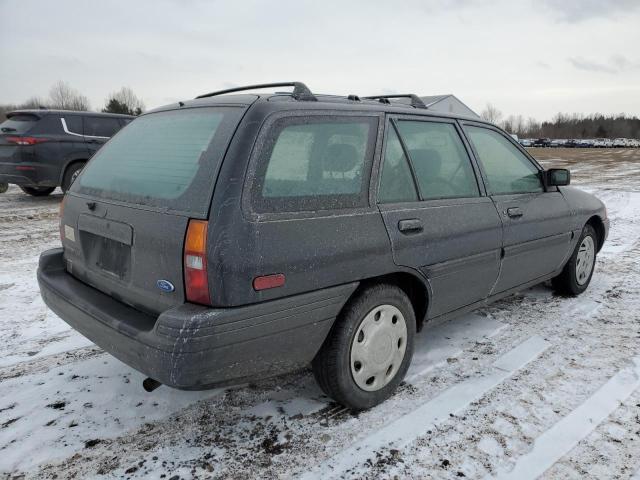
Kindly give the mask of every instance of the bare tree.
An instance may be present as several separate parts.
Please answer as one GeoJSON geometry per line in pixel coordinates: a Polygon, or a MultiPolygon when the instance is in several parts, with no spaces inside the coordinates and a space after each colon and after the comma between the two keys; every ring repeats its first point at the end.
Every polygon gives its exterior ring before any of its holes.
{"type": "Polygon", "coordinates": [[[30,109],[47,108],[48,102],[38,96],[32,96],[20,105],[19,108],[26,109],[30,109]]]}
{"type": "Polygon", "coordinates": [[[496,107],[490,103],[487,103],[486,107],[481,113],[481,117],[486,120],[492,123],[496,124],[500,121],[502,117],[502,113],[496,107]]]}
{"type": "Polygon", "coordinates": [[[90,105],[87,97],[81,94],[67,83],[63,81],[57,81],[52,87],[49,94],[50,100],[50,106],[53,108],[58,108],[68,110],[77,110],[81,111],[90,109],[90,105]]]}
{"type": "Polygon", "coordinates": [[[110,94],[105,103],[105,108],[101,111],[108,113],[118,113],[134,115],[139,115],[144,111],[145,107],[144,103],[140,98],[136,96],[132,89],[128,87],[123,87],[118,91],[110,94]]]}

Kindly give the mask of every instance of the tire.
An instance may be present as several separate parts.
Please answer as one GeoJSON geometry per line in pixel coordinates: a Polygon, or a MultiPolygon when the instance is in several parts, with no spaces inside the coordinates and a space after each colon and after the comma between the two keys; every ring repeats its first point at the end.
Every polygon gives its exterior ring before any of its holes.
{"type": "Polygon", "coordinates": [[[73,182],[85,166],[85,162],[76,162],[68,167],[64,175],[61,187],[65,194],[71,186],[73,182]]]}
{"type": "Polygon", "coordinates": [[[54,191],[56,187],[35,187],[19,186],[23,192],[36,197],[47,196],[54,191]]]}
{"type": "Polygon", "coordinates": [[[363,290],[347,303],[338,317],[323,345],[312,362],[313,372],[317,382],[325,393],[339,403],[353,410],[361,410],[370,408],[382,402],[394,392],[404,377],[410,364],[413,353],[416,324],[414,311],[411,303],[405,293],[397,286],[386,284],[379,284],[363,290]],[[379,357],[371,360],[365,354],[375,354],[379,357]]]}
{"type": "Polygon", "coordinates": [[[6,193],[9,187],[9,185],[8,183],[0,182],[0,193],[6,193]]]}
{"type": "Polygon", "coordinates": [[[551,281],[554,288],[559,294],[571,296],[579,295],[587,289],[593,274],[598,246],[597,234],[592,226],[587,224],[583,229],[573,253],[560,274],[551,281]]]}

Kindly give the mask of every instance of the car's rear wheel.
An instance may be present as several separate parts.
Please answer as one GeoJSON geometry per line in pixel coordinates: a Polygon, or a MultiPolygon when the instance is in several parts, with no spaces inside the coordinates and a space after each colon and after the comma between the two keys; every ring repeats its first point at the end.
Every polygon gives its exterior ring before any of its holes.
{"type": "Polygon", "coordinates": [[[416,323],[413,308],[405,293],[395,285],[381,284],[364,289],[346,305],[313,362],[313,370],[315,378],[324,392],[338,402],[354,410],[360,410],[370,408],[382,402],[394,392],[404,377],[412,358],[416,323]]]}
{"type": "Polygon", "coordinates": [[[559,293],[566,295],[577,295],[585,291],[589,284],[593,274],[595,263],[598,244],[597,235],[594,228],[587,223],[583,229],[573,253],[569,260],[563,269],[562,273],[552,280],[553,287],[559,293]]]}
{"type": "Polygon", "coordinates": [[[38,197],[41,196],[46,196],[52,193],[55,189],[55,187],[34,187],[20,186],[21,190],[25,193],[29,194],[29,195],[38,197]]]}
{"type": "Polygon", "coordinates": [[[8,190],[9,186],[8,183],[0,182],[0,193],[4,193],[8,190]]]}
{"type": "Polygon", "coordinates": [[[77,177],[81,172],[85,165],[85,162],[77,162],[68,167],[63,178],[61,187],[64,192],[67,192],[70,187],[77,177]]]}

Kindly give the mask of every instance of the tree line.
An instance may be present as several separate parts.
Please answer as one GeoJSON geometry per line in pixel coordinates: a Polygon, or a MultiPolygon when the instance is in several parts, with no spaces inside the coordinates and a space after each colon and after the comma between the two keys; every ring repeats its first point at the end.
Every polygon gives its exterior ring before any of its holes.
{"type": "MultiPolygon", "coordinates": [[[[87,97],[64,81],[57,81],[50,89],[47,97],[34,96],[19,104],[0,104],[0,120],[4,120],[8,112],[20,109],[37,109],[41,108],[58,109],[82,111],[91,111],[91,106],[87,97]]],[[[128,87],[122,87],[121,89],[108,95],[101,111],[105,113],[113,113],[133,115],[140,115],[145,109],[145,103],[128,87]]]]}
{"type": "Polygon", "coordinates": [[[509,133],[516,134],[520,138],[553,138],[562,139],[627,138],[640,139],[640,119],[635,116],[628,116],[624,114],[612,115],[605,115],[598,113],[586,115],[576,113],[572,114],[558,113],[549,121],[540,122],[531,117],[526,119],[521,115],[511,115],[505,118],[499,110],[491,104],[487,104],[486,108],[481,113],[482,118],[498,125],[509,133]]]}

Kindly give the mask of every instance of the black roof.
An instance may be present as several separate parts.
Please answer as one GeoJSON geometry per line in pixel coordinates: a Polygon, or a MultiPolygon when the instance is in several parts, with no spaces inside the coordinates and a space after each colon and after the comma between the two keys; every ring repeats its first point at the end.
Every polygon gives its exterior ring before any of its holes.
{"type": "Polygon", "coordinates": [[[42,109],[20,109],[11,111],[6,114],[7,118],[17,114],[32,114],[41,117],[50,114],[80,115],[102,116],[106,117],[123,118],[135,118],[134,116],[123,114],[118,114],[98,112],[55,109],[40,108],[42,109]]]}

